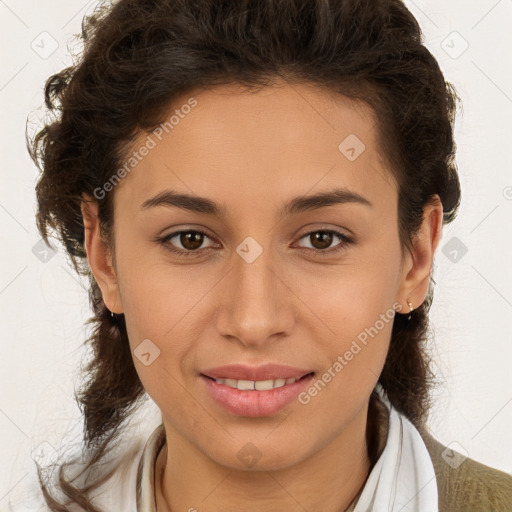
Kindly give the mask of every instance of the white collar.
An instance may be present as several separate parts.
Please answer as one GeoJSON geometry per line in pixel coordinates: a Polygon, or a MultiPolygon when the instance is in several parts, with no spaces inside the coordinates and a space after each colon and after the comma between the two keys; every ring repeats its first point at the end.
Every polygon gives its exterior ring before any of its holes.
{"type": "Polygon", "coordinates": [[[385,448],[370,473],[353,512],[381,512],[385,511],[410,512],[438,512],[438,492],[435,471],[428,451],[418,431],[409,420],[392,406],[383,388],[378,384],[376,388],[382,403],[386,404],[389,414],[388,431],[385,448]]]}
{"type": "Polygon", "coordinates": [[[146,443],[139,462],[137,474],[137,490],[136,494],[137,506],[137,512],[156,512],[155,488],[154,484],[155,476],[155,466],[157,457],[165,442],[165,429],[162,422],[151,434],[146,443]]]}

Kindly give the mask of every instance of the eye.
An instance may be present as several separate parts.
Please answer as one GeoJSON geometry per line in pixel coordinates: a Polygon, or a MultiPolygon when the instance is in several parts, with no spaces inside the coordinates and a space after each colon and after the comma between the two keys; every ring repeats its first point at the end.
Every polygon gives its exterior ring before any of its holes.
{"type": "MultiPolygon", "coordinates": [[[[212,246],[202,246],[206,239],[214,240],[205,231],[188,229],[175,232],[156,240],[168,250],[180,257],[196,256],[202,249],[206,249],[212,246]]],[[[310,241],[311,247],[299,247],[313,252],[318,256],[328,255],[345,249],[347,245],[353,243],[352,239],[343,233],[335,230],[325,230],[323,229],[310,232],[302,236],[300,240],[304,239],[310,241]],[[341,241],[333,248],[329,248],[337,237],[341,241]]]]}
{"type": "Polygon", "coordinates": [[[311,247],[301,247],[309,250],[313,250],[317,255],[321,256],[331,254],[345,249],[347,245],[353,243],[353,240],[344,233],[334,230],[322,230],[324,229],[310,232],[302,236],[300,240],[305,239],[311,243],[311,247]],[[342,241],[333,248],[329,248],[336,238],[342,241]]]}
{"type": "Polygon", "coordinates": [[[179,256],[195,256],[197,252],[198,254],[200,249],[204,249],[203,245],[205,238],[211,239],[211,237],[201,230],[193,230],[183,230],[172,233],[158,240],[162,245],[172,252],[176,253],[179,256]],[[177,244],[180,244],[182,248],[175,248],[177,244]]]}

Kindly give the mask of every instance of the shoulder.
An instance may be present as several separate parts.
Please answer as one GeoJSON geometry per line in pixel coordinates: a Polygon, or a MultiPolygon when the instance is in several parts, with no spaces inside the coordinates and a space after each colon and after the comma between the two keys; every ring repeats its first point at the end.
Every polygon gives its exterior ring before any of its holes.
{"type": "Polygon", "coordinates": [[[512,477],[506,473],[488,466],[466,457],[439,442],[427,431],[421,429],[420,433],[431,457],[436,475],[439,495],[439,512],[512,512],[512,477]]]}

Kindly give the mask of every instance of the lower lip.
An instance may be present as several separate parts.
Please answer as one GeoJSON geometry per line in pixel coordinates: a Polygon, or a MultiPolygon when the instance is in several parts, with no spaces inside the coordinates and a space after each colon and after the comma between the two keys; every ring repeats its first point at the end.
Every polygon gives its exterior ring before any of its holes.
{"type": "Polygon", "coordinates": [[[280,411],[295,400],[300,393],[310,384],[314,377],[312,373],[295,382],[275,389],[262,391],[252,390],[239,390],[219,383],[203,375],[200,375],[201,379],[205,382],[206,388],[213,400],[222,407],[232,413],[237,415],[249,417],[260,417],[272,415],[280,411]]]}

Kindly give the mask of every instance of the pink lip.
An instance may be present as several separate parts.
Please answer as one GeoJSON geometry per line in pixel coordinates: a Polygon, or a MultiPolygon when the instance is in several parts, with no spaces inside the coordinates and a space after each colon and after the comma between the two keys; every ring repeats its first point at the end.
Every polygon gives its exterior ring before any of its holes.
{"type": "Polygon", "coordinates": [[[249,380],[256,381],[294,378],[298,379],[311,372],[311,369],[298,368],[277,364],[267,364],[257,367],[253,367],[240,364],[231,364],[204,370],[199,373],[215,379],[222,378],[226,378],[240,380],[249,380]]]}
{"type": "Polygon", "coordinates": [[[204,371],[199,378],[204,382],[208,393],[215,402],[226,410],[236,415],[248,417],[260,417],[275,414],[293,402],[302,391],[309,386],[314,378],[313,372],[281,365],[267,365],[257,368],[252,368],[240,365],[231,365],[204,371]],[[211,378],[227,378],[239,380],[249,380],[258,381],[293,377],[301,380],[274,389],[262,391],[254,390],[239,390],[217,382],[211,378]]]}

